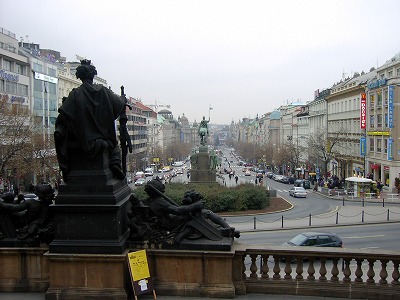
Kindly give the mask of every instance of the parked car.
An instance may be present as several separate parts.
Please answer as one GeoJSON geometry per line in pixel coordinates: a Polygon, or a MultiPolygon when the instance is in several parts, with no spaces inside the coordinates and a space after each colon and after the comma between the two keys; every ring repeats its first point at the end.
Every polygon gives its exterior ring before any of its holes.
{"type": "Polygon", "coordinates": [[[306,198],[307,196],[307,191],[302,187],[292,187],[289,191],[289,195],[295,197],[302,197],[306,198]]]}
{"type": "Polygon", "coordinates": [[[127,182],[128,184],[132,183],[132,178],[131,177],[127,177],[127,182]]]}
{"type": "Polygon", "coordinates": [[[290,240],[282,244],[282,246],[305,246],[326,247],[343,247],[343,243],[340,237],[334,233],[320,232],[304,232],[294,237],[290,240]]]}
{"type": "Polygon", "coordinates": [[[183,168],[177,168],[176,170],[176,174],[183,174],[183,168]]]}
{"type": "Polygon", "coordinates": [[[245,171],[245,176],[251,176],[251,172],[248,170],[245,171]]]}
{"type": "Polygon", "coordinates": [[[144,185],[146,181],[145,178],[140,178],[135,181],[135,186],[140,186],[144,185]]]}
{"type": "Polygon", "coordinates": [[[303,180],[303,187],[306,189],[310,189],[311,188],[311,184],[309,180],[303,180]]]}
{"type": "Polygon", "coordinates": [[[295,180],[294,185],[296,187],[302,187],[306,189],[310,189],[311,188],[311,184],[309,180],[300,179],[296,179],[298,180],[295,180]]]}
{"type": "Polygon", "coordinates": [[[286,184],[289,184],[289,177],[285,176],[282,176],[279,181],[286,184]]]}

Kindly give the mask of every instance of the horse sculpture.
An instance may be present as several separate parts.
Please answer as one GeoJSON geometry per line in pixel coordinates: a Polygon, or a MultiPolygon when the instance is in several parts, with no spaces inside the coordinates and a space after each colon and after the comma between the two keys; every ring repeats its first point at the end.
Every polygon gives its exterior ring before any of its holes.
{"type": "Polygon", "coordinates": [[[205,145],[206,141],[207,133],[207,128],[201,127],[199,130],[199,135],[201,139],[200,143],[202,144],[200,145],[205,145]]]}

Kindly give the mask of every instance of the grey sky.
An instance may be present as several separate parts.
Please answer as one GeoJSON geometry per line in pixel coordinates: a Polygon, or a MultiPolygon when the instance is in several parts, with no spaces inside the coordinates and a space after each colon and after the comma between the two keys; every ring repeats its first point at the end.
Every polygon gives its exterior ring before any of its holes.
{"type": "Polygon", "coordinates": [[[263,1],[259,0],[173,0],[147,1],[63,0],[0,1],[0,26],[31,42],[39,43],[41,47],[59,51],[71,62],[77,54],[92,60],[100,76],[108,80],[114,91],[119,93],[119,87],[124,84],[126,95],[142,99],[144,104],[169,105],[176,118],[184,113],[190,121],[200,121],[203,115],[208,116],[209,104],[214,108],[211,112],[211,123],[229,124],[232,120],[236,122],[245,117],[254,117],[273,110],[284,104],[297,101],[306,102],[312,100],[315,90],[327,88],[342,78],[342,72],[348,76],[380,65],[400,51],[399,25],[400,0],[318,0],[314,1],[300,0],[263,1]]]}

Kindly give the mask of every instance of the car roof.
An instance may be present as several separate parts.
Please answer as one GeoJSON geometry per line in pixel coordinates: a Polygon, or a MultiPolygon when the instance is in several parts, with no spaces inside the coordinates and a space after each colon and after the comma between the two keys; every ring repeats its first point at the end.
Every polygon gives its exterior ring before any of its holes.
{"type": "Polygon", "coordinates": [[[301,233],[301,234],[308,237],[312,236],[321,235],[329,235],[338,236],[334,233],[330,232],[305,232],[301,233]]]}

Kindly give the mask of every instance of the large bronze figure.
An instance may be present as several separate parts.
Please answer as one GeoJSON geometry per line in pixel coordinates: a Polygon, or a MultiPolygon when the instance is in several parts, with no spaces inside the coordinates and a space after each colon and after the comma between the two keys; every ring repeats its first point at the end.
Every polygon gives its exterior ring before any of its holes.
{"type": "Polygon", "coordinates": [[[56,128],[54,134],[58,161],[63,175],[64,181],[68,183],[68,174],[70,171],[70,148],[79,148],[87,157],[94,157],[107,148],[109,155],[109,166],[113,173],[115,178],[124,179],[125,175],[123,172],[121,164],[121,154],[118,145],[115,127],[115,121],[125,109],[125,102],[123,98],[117,95],[107,88],[93,83],[94,76],[97,74],[96,68],[92,65],[90,60],[82,60],[81,65],[77,67],[76,75],[82,82],[81,86],[72,90],[59,109],[59,115],[56,121],[56,128]]]}
{"type": "Polygon", "coordinates": [[[32,240],[32,241],[48,243],[52,240],[54,233],[54,222],[52,215],[49,211],[49,205],[53,204],[54,196],[54,190],[49,184],[41,184],[36,186],[35,187],[35,194],[19,195],[17,200],[14,200],[14,194],[9,193],[2,196],[3,201],[0,200],[0,229],[1,233],[0,237],[3,239],[32,240]]]}
{"type": "Polygon", "coordinates": [[[216,245],[226,238],[230,241],[235,237],[239,237],[240,233],[230,226],[220,217],[211,211],[203,208],[204,204],[202,195],[192,190],[186,192],[182,201],[183,205],[179,205],[167,197],[164,193],[165,187],[160,180],[155,179],[148,182],[144,188],[149,197],[142,201],[132,194],[131,198],[132,210],[129,214],[131,234],[130,239],[134,241],[148,241],[148,243],[162,247],[174,248],[178,249],[183,248],[183,244],[187,245],[191,241],[198,240],[201,242],[191,248],[194,249],[200,245],[204,247],[213,243],[216,245]]]}

